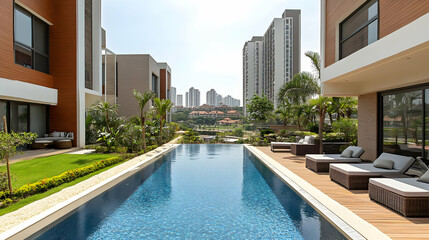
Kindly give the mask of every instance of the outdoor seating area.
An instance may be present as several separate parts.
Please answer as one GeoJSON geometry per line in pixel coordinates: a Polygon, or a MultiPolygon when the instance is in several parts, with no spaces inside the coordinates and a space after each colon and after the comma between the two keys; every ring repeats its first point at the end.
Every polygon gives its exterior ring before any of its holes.
{"type": "Polygon", "coordinates": [[[50,147],[58,149],[67,149],[72,147],[72,141],[74,138],[74,133],[72,132],[57,132],[55,131],[50,134],[45,134],[45,136],[43,137],[36,138],[34,142],[30,145],[31,149],[44,149],[50,147]]]}
{"type": "Polygon", "coordinates": [[[315,143],[315,138],[312,136],[305,136],[305,137],[301,139],[297,142],[271,142],[270,144],[271,148],[271,152],[279,149],[282,150],[286,150],[290,149],[291,152],[296,155],[303,155],[307,153],[318,153],[318,147],[315,143]]]}
{"type": "MultiPolygon", "coordinates": [[[[428,239],[429,235],[426,231],[429,227],[429,183],[423,182],[418,178],[407,175],[407,170],[416,160],[415,158],[385,153],[381,154],[378,159],[389,159],[393,161],[392,169],[384,169],[375,167],[373,163],[365,163],[341,164],[333,163],[329,174],[309,169],[309,159],[323,159],[327,161],[334,159],[337,155],[324,154],[306,155],[306,157],[296,156],[288,152],[274,152],[266,147],[257,147],[264,153],[336,201],[379,229],[393,239],[409,239],[413,238],[428,239]],[[332,179],[334,171],[342,175],[336,176],[332,179]]],[[[429,176],[427,171],[420,179],[429,176]]]]}

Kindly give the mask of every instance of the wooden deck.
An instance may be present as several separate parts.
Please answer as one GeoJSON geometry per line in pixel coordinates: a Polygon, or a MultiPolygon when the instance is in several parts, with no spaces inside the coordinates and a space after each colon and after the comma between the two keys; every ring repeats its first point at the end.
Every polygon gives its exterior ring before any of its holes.
{"type": "Polygon", "coordinates": [[[288,152],[271,152],[269,147],[256,147],[261,151],[284,166],[297,175],[305,180],[342,205],[346,207],[363,219],[370,223],[393,239],[429,239],[429,218],[406,218],[387,208],[377,203],[370,200],[368,194],[368,190],[360,190],[350,191],[330,180],[328,173],[316,173],[310,170],[305,167],[305,158],[301,156],[297,156],[293,155],[288,152]]]}

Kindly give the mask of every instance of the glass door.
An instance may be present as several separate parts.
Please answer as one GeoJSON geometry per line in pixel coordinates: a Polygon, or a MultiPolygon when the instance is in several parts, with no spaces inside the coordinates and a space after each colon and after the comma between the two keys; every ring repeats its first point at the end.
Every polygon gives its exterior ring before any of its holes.
{"type": "Polygon", "coordinates": [[[425,124],[425,132],[424,157],[428,163],[429,161],[429,89],[425,89],[425,118],[424,116],[425,124]]]}
{"type": "Polygon", "coordinates": [[[3,117],[5,116],[7,120],[8,115],[7,117],[7,102],[0,101],[0,131],[4,131],[4,122],[3,117]]]}

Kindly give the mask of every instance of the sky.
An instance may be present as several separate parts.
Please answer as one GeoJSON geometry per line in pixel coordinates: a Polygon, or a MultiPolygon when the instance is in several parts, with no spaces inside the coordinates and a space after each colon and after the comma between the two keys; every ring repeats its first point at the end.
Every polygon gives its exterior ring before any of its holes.
{"type": "Polygon", "coordinates": [[[201,104],[206,103],[206,92],[213,88],[220,94],[224,96],[229,95],[240,100],[242,105],[242,50],[245,42],[250,40],[254,36],[262,36],[274,18],[280,18],[285,9],[301,9],[301,71],[312,71],[311,63],[304,55],[305,51],[320,51],[320,0],[218,0],[214,1],[196,0],[102,0],[102,25],[107,33],[107,47],[117,54],[150,54],[157,62],[167,62],[172,70],[172,86],[177,88],[177,94],[184,94],[191,87],[199,89],[201,93],[201,104]]]}

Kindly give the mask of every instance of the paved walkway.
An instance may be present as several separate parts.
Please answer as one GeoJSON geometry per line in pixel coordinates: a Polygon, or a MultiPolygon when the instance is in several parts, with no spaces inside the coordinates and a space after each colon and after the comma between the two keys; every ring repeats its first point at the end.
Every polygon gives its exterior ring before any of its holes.
{"type": "Polygon", "coordinates": [[[429,218],[406,218],[387,208],[377,203],[370,200],[368,194],[368,190],[356,190],[350,191],[334,182],[330,180],[328,173],[316,173],[310,170],[305,167],[305,158],[293,155],[288,152],[272,152],[269,147],[256,147],[261,151],[303,179],[342,205],[346,207],[361,218],[368,222],[393,239],[429,239],[429,218]]]}

